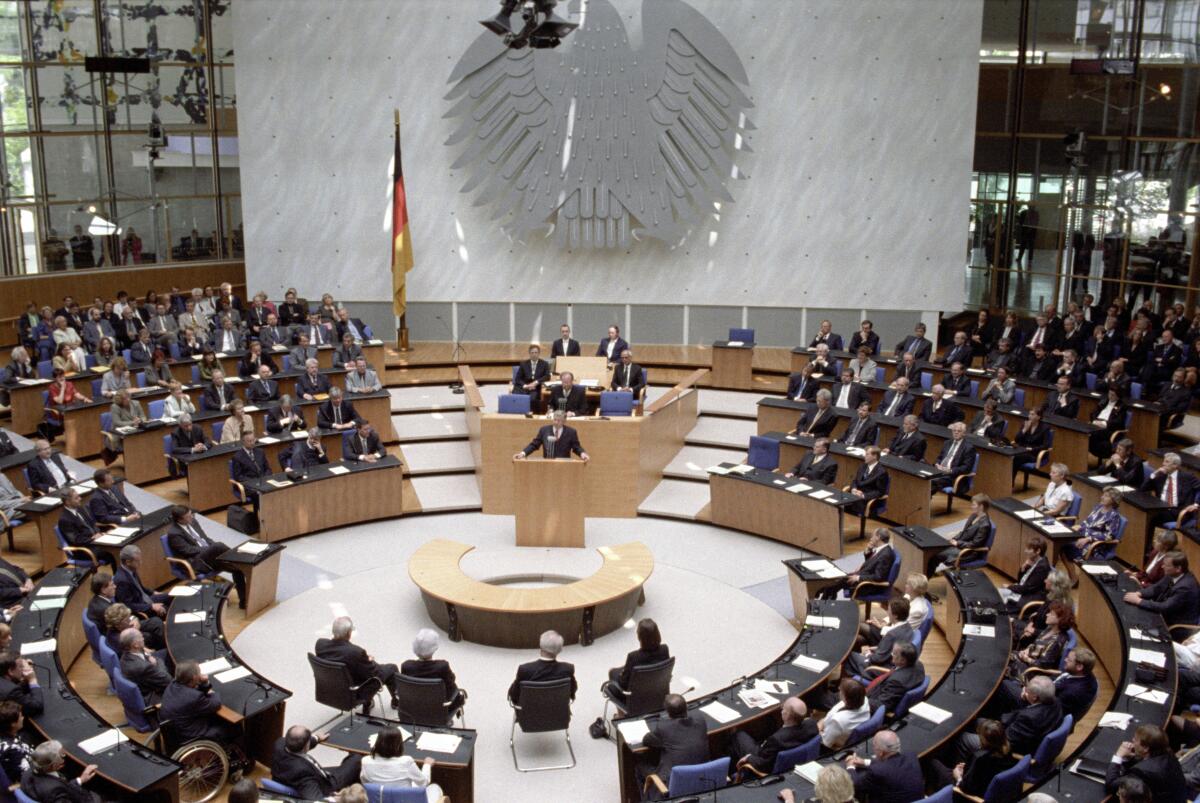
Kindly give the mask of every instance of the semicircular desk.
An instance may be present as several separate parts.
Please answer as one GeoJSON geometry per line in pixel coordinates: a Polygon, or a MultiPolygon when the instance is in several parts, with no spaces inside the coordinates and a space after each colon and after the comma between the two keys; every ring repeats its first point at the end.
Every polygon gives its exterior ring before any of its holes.
{"type": "Polygon", "coordinates": [[[552,629],[562,634],[566,643],[590,644],[595,637],[620,629],[644,600],[643,585],[654,569],[654,557],[644,544],[636,542],[597,548],[604,562],[593,575],[568,583],[542,588],[523,588],[491,584],[466,576],[459,562],[474,546],[444,539],[434,539],[421,546],[409,561],[409,576],[420,589],[429,616],[454,641],[465,640],[486,645],[513,648],[537,647],[541,632],[552,629]]]}

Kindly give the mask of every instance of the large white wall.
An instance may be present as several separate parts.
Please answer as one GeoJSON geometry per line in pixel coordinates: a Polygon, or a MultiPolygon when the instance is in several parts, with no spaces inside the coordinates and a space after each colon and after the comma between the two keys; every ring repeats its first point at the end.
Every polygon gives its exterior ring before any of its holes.
{"type": "MultiPolygon", "coordinates": [[[[496,12],[493,0],[242,0],[234,5],[241,163],[249,285],[272,293],[292,284],[310,297],[330,287],[342,298],[370,301],[390,298],[388,211],[393,107],[402,113],[406,179],[417,265],[410,277],[409,300],[493,302],[535,300],[577,303],[689,304],[935,310],[961,305],[982,0],[891,0],[886,3],[830,0],[691,0],[726,35],[744,62],[751,84],[749,180],[734,184],[736,203],[725,207],[719,221],[673,250],[647,241],[626,251],[566,253],[548,242],[511,243],[460,190],[466,174],[450,170],[455,154],[443,144],[451,130],[446,80],[460,55],[482,30],[475,20],[496,12]]],[[[614,0],[637,46],[641,16],[639,0],[614,0]]]]}

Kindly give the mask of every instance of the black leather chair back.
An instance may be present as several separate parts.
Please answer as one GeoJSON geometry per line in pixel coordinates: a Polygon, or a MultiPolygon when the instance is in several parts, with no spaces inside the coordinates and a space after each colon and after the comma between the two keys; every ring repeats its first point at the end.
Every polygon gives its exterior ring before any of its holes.
{"type": "Polygon", "coordinates": [[[560,731],[568,729],[571,717],[571,678],[562,678],[557,680],[545,681],[525,681],[520,684],[517,707],[515,711],[517,721],[523,732],[532,733],[560,731]]]}
{"type": "Polygon", "coordinates": [[[445,703],[445,684],[440,678],[419,678],[399,674],[397,688],[398,714],[401,721],[428,726],[445,727],[449,721],[449,711],[445,703]]]}
{"type": "Polygon", "coordinates": [[[360,701],[353,688],[353,681],[346,666],[342,663],[323,659],[309,653],[307,657],[314,676],[315,698],[318,703],[343,711],[353,710],[360,701]]]}
{"type": "Polygon", "coordinates": [[[669,692],[669,688],[676,659],[672,657],[660,662],[634,667],[630,673],[628,697],[625,713],[631,716],[644,715],[661,709],[665,697],[669,692]]]}

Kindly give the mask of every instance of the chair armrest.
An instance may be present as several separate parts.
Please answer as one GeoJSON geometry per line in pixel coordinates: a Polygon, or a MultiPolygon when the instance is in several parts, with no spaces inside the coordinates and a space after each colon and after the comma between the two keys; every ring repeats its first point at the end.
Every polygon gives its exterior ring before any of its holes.
{"type": "Polygon", "coordinates": [[[1023,678],[1028,678],[1036,676],[1049,676],[1056,677],[1062,673],[1057,669],[1045,669],[1037,667],[1028,667],[1022,674],[1023,678]]]}
{"type": "Polygon", "coordinates": [[[955,785],[953,792],[953,797],[956,801],[960,799],[971,801],[974,803],[984,803],[984,798],[970,795],[963,792],[955,785]]]}
{"type": "Polygon", "coordinates": [[[1128,434],[1128,430],[1123,429],[1119,429],[1112,432],[1110,439],[1110,445],[1116,444],[1120,438],[1124,437],[1128,434]]]}
{"type": "Polygon", "coordinates": [[[172,557],[166,557],[169,566],[176,565],[183,568],[191,581],[196,580],[196,574],[194,569],[189,562],[183,559],[172,557]]]}
{"type": "Polygon", "coordinates": [[[736,766],[736,774],[740,776],[743,771],[747,771],[748,772],[757,778],[765,778],[768,774],[758,770],[749,762],[744,759],[741,759],[736,766]]]}
{"type": "Polygon", "coordinates": [[[107,447],[112,447],[115,443],[115,433],[106,431],[101,431],[101,435],[102,435],[105,441],[107,447]]]}
{"type": "Polygon", "coordinates": [[[1018,619],[1028,621],[1036,611],[1046,604],[1044,601],[1032,601],[1023,606],[1018,615],[1018,619]]]}
{"type": "Polygon", "coordinates": [[[373,682],[377,686],[376,691],[380,691],[383,685],[381,680],[376,676],[372,675],[356,686],[350,686],[351,691],[357,692],[363,689],[373,682]]]}
{"type": "Polygon", "coordinates": [[[888,668],[880,666],[867,666],[864,670],[865,674],[870,675],[872,679],[876,678],[881,675],[890,673],[892,670],[888,668]]]}
{"type": "Polygon", "coordinates": [[[851,489],[852,486],[848,484],[848,485],[845,486],[840,490],[844,493],[848,493],[852,490],[851,489]]]}
{"type": "Polygon", "coordinates": [[[976,472],[970,472],[958,476],[954,479],[952,484],[953,492],[956,495],[960,493],[960,483],[961,483],[976,476],[976,472]]]}
{"type": "Polygon", "coordinates": [[[1053,517],[1056,521],[1061,523],[1069,521],[1073,526],[1077,521],[1078,515],[1065,515],[1053,517]]]}
{"type": "Polygon", "coordinates": [[[229,481],[231,485],[236,489],[238,493],[240,498],[244,500],[248,498],[243,484],[236,480],[230,479],[229,481]]]}
{"type": "Polygon", "coordinates": [[[11,526],[11,521],[9,516],[2,510],[0,510],[0,522],[5,529],[11,526]]]}
{"type": "Polygon", "coordinates": [[[1200,624],[1184,624],[1182,623],[1169,626],[1167,632],[1172,633],[1178,629],[1182,632],[1191,633],[1195,632],[1200,629],[1200,624]]]}
{"type": "Polygon", "coordinates": [[[87,547],[69,546],[64,546],[60,548],[68,557],[75,553],[81,553],[87,557],[94,566],[99,566],[99,562],[94,551],[87,547]]]}
{"type": "Polygon", "coordinates": [[[1097,540],[1085,548],[1083,555],[1084,559],[1090,559],[1094,551],[1099,547],[1103,545],[1114,544],[1119,543],[1113,539],[1103,539],[1101,540],[1097,540]]]}
{"type": "Polygon", "coordinates": [[[1189,511],[1190,505],[1182,508],[1179,513],[1176,520],[1176,527],[1181,529],[1186,517],[1196,514],[1196,511],[1189,511]]]}
{"type": "Polygon", "coordinates": [[[655,774],[650,774],[646,779],[643,789],[643,793],[649,791],[652,785],[658,790],[659,794],[666,796],[668,793],[668,788],[664,782],[655,774]]]}
{"type": "Polygon", "coordinates": [[[867,500],[864,506],[864,516],[869,516],[874,509],[876,504],[886,502],[888,498],[888,494],[883,495],[873,499],[867,500]]]}
{"type": "Polygon", "coordinates": [[[972,556],[976,553],[981,553],[986,556],[990,552],[990,547],[975,547],[961,550],[957,556],[954,563],[955,569],[958,569],[965,558],[972,556]]]}
{"type": "Polygon", "coordinates": [[[851,599],[857,599],[857,596],[864,587],[868,587],[867,590],[874,588],[885,591],[891,589],[891,584],[886,581],[860,581],[851,592],[851,599]]]}
{"type": "Polygon", "coordinates": [[[1035,465],[1040,467],[1045,460],[1048,459],[1052,452],[1052,447],[1044,449],[1038,451],[1036,460],[1035,461],[1035,465]]]}

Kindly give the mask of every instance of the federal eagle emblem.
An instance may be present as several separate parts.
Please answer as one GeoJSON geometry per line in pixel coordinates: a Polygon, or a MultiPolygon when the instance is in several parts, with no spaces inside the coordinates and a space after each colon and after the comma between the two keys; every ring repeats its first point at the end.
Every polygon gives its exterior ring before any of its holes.
{"type": "Polygon", "coordinates": [[[642,0],[642,48],[633,50],[616,8],[607,0],[572,0],[571,12],[580,27],[555,50],[509,50],[495,34],[483,32],[459,61],[448,80],[455,85],[445,98],[454,103],[445,116],[458,122],[446,145],[462,150],[452,168],[469,173],[461,192],[475,195],[475,206],[489,206],[493,217],[515,241],[543,232],[568,248],[627,248],[632,239],[654,238],[675,246],[734,200],[728,185],[745,175],[736,166],[739,155],[748,151],[744,132],[754,129],[744,113],[751,107],[746,69],[728,41],[707,19],[683,0],[642,0]]]}

